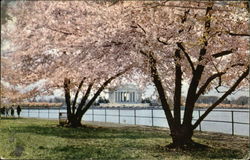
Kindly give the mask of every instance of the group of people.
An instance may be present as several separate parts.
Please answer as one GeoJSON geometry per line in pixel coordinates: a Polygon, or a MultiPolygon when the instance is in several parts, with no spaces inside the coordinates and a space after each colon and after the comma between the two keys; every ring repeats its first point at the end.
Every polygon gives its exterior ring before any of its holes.
{"type": "MultiPolygon", "coordinates": [[[[15,117],[14,116],[15,111],[13,106],[9,107],[11,108],[6,108],[4,107],[0,108],[1,109],[0,114],[7,116],[9,116],[9,110],[11,115],[11,116],[15,117]]],[[[18,105],[16,109],[18,117],[20,117],[21,109],[22,108],[18,105]]]]}

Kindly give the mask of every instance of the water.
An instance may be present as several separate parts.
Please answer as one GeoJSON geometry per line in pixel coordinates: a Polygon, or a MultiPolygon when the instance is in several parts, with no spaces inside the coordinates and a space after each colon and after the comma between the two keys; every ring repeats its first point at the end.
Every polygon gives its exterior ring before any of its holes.
{"type": "MultiPolygon", "coordinates": [[[[131,124],[151,126],[168,127],[167,121],[165,117],[163,109],[134,109],[132,108],[128,109],[124,108],[120,109],[114,108],[106,109],[100,108],[102,109],[89,109],[83,117],[83,121],[87,121],[108,122],[126,124],[131,124]]],[[[249,136],[249,110],[245,109],[218,109],[211,112],[200,125],[195,129],[197,130],[217,132],[229,134],[232,134],[233,131],[235,135],[249,136]],[[232,120],[234,122],[232,125],[232,120]]],[[[66,109],[60,109],[56,108],[50,109],[26,109],[22,108],[21,117],[41,118],[50,119],[58,119],[59,112],[66,112],[66,109]]],[[[201,116],[205,111],[203,110],[195,110],[193,116],[193,124],[199,116],[199,111],[201,116]]],[[[184,111],[181,111],[182,115],[184,111]]]]}

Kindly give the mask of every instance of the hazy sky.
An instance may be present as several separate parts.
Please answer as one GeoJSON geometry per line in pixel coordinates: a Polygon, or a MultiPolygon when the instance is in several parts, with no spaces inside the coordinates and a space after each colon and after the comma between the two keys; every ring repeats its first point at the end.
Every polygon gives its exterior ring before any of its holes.
{"type": "MultiPolygon", "coordinates": [[[[241,96],[248,96],[248,97],[250,96],[249,89],[249,88],[245,90],[241,90],[236,92],[235,93],[228,96],[228,99],[236,99],[241,96]]],[[[148,86],[144,93],[143,97],[150,97],[154,91],[154,87],[150,85],[151,86],[148,86]]],[[[219,93],[215,90],[211,90],[211,91],[204,95],[207,96],[221,96],[222,94],[223,93],[219,93]]],[[[183,86],[182,95],[186,97],[187,92],[188,88],[188,84],[186,83],[184,83],[183,86]]]]}

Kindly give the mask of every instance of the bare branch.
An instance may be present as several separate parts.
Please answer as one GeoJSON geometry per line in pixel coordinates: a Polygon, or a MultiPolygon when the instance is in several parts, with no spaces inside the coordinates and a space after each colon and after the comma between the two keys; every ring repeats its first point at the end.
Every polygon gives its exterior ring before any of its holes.
{"type": "Polygon", "coordinates": [[[234,49],[230,49],[232,50],[228,50],[222,51],[212,55],[214,58],[222,57],[223,56],[228,55],[232,53],[233,53],[234,49]]]}
{"type": "Polygon", "coordinates": [[[96,99],[105,88],[111,81],[118,77],[122,75],[131,69],[131,66],[122,71],[111,77],[102,84],[100,88],[96,91],[94,95],[83,109],[82,109],[80,114],[83,115],[91,106],[96,99]]]}
{"type": "Polygon", "coordinates": [[[67,108],[67,110],[68,118],[70,114],[71,116],[71,105],[70,98],[71,100],[70,95],[70,79],[66,78],[64,79],[64,83],[65,97],[67,108]]]}
{"type": "Polygon", "coordinates": [[[187,9],[184,13],[184,16],[182,18],[181,23],[184,23],[187,19],[187,15],[189,14],[190,10],[189,8],[188,11],[187,9]]]}
{"type": "Polygon", "coordinates": [[[173,36],[172,34],[171,36],[170,36],[166,38],[168,40],[165,41],[161,40],[161,37],[157,37],[157,41],[165,45],[169,45],[168,42],[173,36]]]}
{"type": "Polygon", "coordinates": [[[146,57],[149,58],[151,57],[143,51],[141,50],[140,50],[140,53],[146,57]]]}
{"type": "Polygon", "coordinates": [[[46,28],[51,30],[57,32],[61,33],[67,36],[70,35],[77,35],[75,33],[67,32],[68,31],[64,31],[57,29],[49,27],[51,26],[46,26],[46,28]]]}
{"type": "Polygon", "coordinates": [[[146,31],[145,30],[141,25],[137,24],[138,27],[141,28],[141,29],[146,35],[146,31]]]}
{"type": "MultiPolygon", "coordinates": [[[[217,89],[222,86],[222,81],[221,76],[217,77],[219,78],[219,82],[217,86],[215,88],[218,93],[222,93],[217,89]]],[[[219,69],[217,67],[214,63],[214,61],[212,61],[212,63],[218,74],[219,73],[220,73],[219,69]]]]}
{"type": "Polygon", "coordinates": [[[78,104],[77,114],[80,114],[81,111],[83,106],[84,106],[88,98],[92,88],[94,84],[94,80],[92,83],[90,83],[87,89],[85,94],[83,96],[81,101],[79,105],[78,104]]]}
{"type": "Polygon", "coordinates": [[[101,47],[111,47],[113,45],[109,44],[105,44],[101,47]]]}
{"type": "Polygon", "coordinates": [[[175,83],[174,100],[174,118],[177,125],[180,125],[181,123],[181,113],[180,109],[181,105],[181,98],[182,82],[182,70],[181,66],[178,61],[180,61],[181,57],[180,54],[180,50],[178,49],[176,49],[175,54],[176,61],[175,64],[175,83]]]}
{"type": "Polygon", "coordinates": [[[140,49],[140,53],[146,57],[148,58],[150,66],[151,75],[153,79],[153,83],[154,83],[160,96],[161,104],[162,102],[162,107],[164,111],[170,127],[171,129],[175,123],[174,124],[174,119],[171,112],[170,107],[167,101],[163,86],[156,67],[156,61],[152,54],[153,53],[150,53],[148,54],[141,50],[140,49]]]}
{"type": "Polygon", "coordinates": [[[107,42],[101,47],[112,47],[112,44],[116,45],[116,46],[124,44],[123,42],[115,41],[110,41],[112,42],[107,42]]]}
{"type": "Polygon", "coordinates": [[[215,87],[215,89],[217,92],[218,93],[224,93],[219,91],[219,87],[223,86],[222,85],[222,81],[221,76],[218,77],[219,79],[218,85],[215,87]]]}
{"type": "Polygon", "coordinates": [[[198,99],[201,94],[203,94],[207,87],[212,81],[218,77],[223,76],[221,75],[225,74],[225,72],[219,72],[221,73],[217,73],[209,77],[206,82],[205,82],[203,86],[202,85],[196,95],[196,101],[198,99]]]}
{"type": "Polygon", "coordinates": [[[109,2],[113,2],[108,6],[110,7],[118,3],[119,2],[121,1],[119,0],[112,0],[109,2]]]}
{"type": "Polygon", "coordinates": [[[246,71],[242,73],[242,74],[229,90],[222,95],[216,102],[209,107],[201,117],[197,120],[193,126],[193,130],[194,129],[199,125],[202,120],[204,120],[207,115],[219,104],[229,95],[231,94],[242,81],[243,80],[249,75],[249,66],[248,66],[246,71]]]}
{"type": "MultiPolygon", "coordinates": [[[[183,124],[184,126],[188,126],[192,125],[192,116],[195,102],[196,98],[194,96],[196,93],[201,77],[204,70],[205,66],[198,64],[196,68],[194,72],[193,71],[193,76],[190,84],[188,90],[185,106],[184,116],[183,120],[183,124]]],[[[201,61],[206,53],[207,51],[206,47],[208,44],[207,34],[208,36],[210,32],[210,30],[211,20],[213,8],[213,3],[212,3],[207,7],[205,16],[207,17],[204,24],[205,28],[204,32],[203,33],[203,40],[204,38],[203,46],[200,50],[199,56],[198,60],[201,61]]]]}
{"type": "MultiPolygon", "coordinates": [[[[219,87],[223,86],[222,85],[222,80],[220,75],[219,80],[219,82],[217,86],[216,85],[215,89],[217,92],[218,93],[226,93],[223,91],[219,91],[219,87]]],[[[231,67],[226,68],[225,72],[231,68],[234,67],[238,66],[242,66],[246,65],[242,63],[239,63],[231,65],[231,67]]],[[[217,69],[217,71],[218,71],[218,70],[217,69]]]]}
{"type": "Polygon", "coordinates": [[[188,61],[191,67],[193,72],[195,71],[194,65],[189,55],[185,50],[184,46],[181,44],[183,43],[177,42],[177,46],[181,49],[188,61]]]}
{"type": "Polygon", "coordinates": [[[124,43],[120,42],[112,41],[110,42],[116,45],[122,45],[124,43]]]}
{"type": "MultiPolygon", "coordinates": [[[[223,72],[220,72],[217,68],[217,73],[209,77],[206,81],[203,86],[202,85],[196,95],[196,100],[198,99],[201,94],[203,94],[209,84],[215,79],[219,77],[221,82],[221,76],[227,73],[226,72],[226,71],[233,67],[239,66],[243,66],[246,64],[242,63],[239,63],[231,65],[231,67],[227,67],[223,72]]],[[[219,84],[217,87],[218,90],[219,86],[219,84]]],[[[218,91],[221,93],[223,92],[218,91]]],[[[222,82],[218,83],[221,84],[221,83],[222,82]]]]}
{"type": "Polygon", "coordinates": [[[75,96],[72,107],[73,111],[72,110],[73,114],[75,114],[75,107],[78,96],[79,93],[82,87],[83,83],[86,78],[85,76],[81,81],[79,85],[76,93],[75,96]]]}
{"type": "Polygon", "coordinates": [[[250,34],[244,33],[233,33],[228,31],[225,33],[227,33],[232,36],[248,36],[249,38],[250,34]]]}
{"type": "MultiPolygon", "coordinates": [[[[242,63],[239,63],[231,65],[231,67],[241,66],[245,66],[247,64],[242,63]]],[[[231,68],[229,67],[228,67],[227,70],[231,68]]]]}
{"type": "Polygon", "coordinates": [[[208,40],[207,35],[209,35],[210,34],[211,20],[213,8],[213,5],[209,6],[208,6],[206,10],[206,17],[207,17],[205,21],[205,29],[203,33],[203,37],[204,41],[203,42],[203,46],[200,50],[199,62],[200,61],[202,60],[204,55],[205,55],[207,51],[206,47],[208,44],[208,40]]]}
{"type": "Polygon", "coordinates": [[[168,43],[164,41],[160,40],[160,38],[158,36],[157,41],[165,45],[168,45],[168,43]]]}

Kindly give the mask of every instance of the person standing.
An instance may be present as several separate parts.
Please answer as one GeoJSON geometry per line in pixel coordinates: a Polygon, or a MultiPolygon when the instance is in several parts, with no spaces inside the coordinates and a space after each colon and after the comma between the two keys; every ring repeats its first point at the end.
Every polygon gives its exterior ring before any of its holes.
{"type": "Polygon", "coordinates": [[[20,117],[21,108],[18,104],[17,111],[18,117],[20,117]]]}
{"type": "Polygon", "coordinates": [[[5,113],[6,118],[8,115],[9,117],[9,108],[6,108],[5,113]]]}
{"type": "Polygon", "coordinates": [[[3,108],[0,108],[0,119],[3,114],[4,117],[5,113],[5,107],[1,107],[3,108]]]}
{"type": "Polygon", "coordinates": [[[4,107],[2,108],[1,109],[1,114],[4,115],[5,115],[5,112],[6,108],[4,107]]]}
{"type": "Polygon", "coordinates": [[[11,116],[14,117],[14,110],[12,106],[11,109],[11,116]]]}

